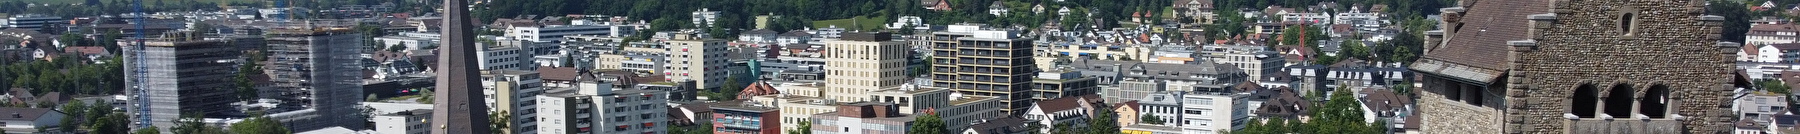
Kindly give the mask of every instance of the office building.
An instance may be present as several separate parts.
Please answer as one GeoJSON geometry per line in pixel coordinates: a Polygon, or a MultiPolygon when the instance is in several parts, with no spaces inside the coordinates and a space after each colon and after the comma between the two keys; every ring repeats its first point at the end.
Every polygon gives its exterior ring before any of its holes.
{"type": "Polygon", "coordinates": [[[40,14],[18,14],[0,21],[0,28],[14,28],[36,30],[49,26],[56,25],[65,21],[66,20],[60,17],[40,14]]]}
{"type": "Polygon", "coordinates": [[[482,81],[484,100],[490,109],[490,114],[508,113],[512,118],[511,122],[508,126],[513,126],[511,130],[499,130],[499,132],[519,134],[534,134],[538,118],[536,116],[537,111],[535,97],[543,92],[543,82],[538,72],[525,71],[521,70],[502,69],[504,70],[495,70],[483,71],[482,81]]]}
{"type": "Polygon", "coordinates": [[[268,36],[270,63],[268,67],[274,86],[282,95],[264,97],[282,100],[284,106],[295,105],[307,108],[306,110],[297,110],[290,114],[282,114],[278,111],[270,111],[271,116],[281,117],[284,124],[290,125],[292,130],[310,130],[338,126],[346,128],[361,129],[367,120],[354,117],[360,102],[366,94],[362,93],[362,74],[345,72],[361,72],[360,51],[363,40],[361,35],[347,29],[332,28],[320,30],[308,29],[279,29],[271,30],[268,36]]]}
{"type": "Polygon", "coordinates": [[[1283,72],[1282,67],[1285,67],[1286,59],[1281,56],[1278,52],[1266,50],[1264,46],[1219,45],[1203,46],[1203,58],[1210,62],[1218,64],[1233,66],[1248,74],[1247,79],[1253,80],[1267,79],[1266,76],[1275,76],[1283,72]]]}
{"type": "Polygon", "coordinates": [[[1083,77],[1080,72],[1069,69],[1059,69],[1041,72],[1033,79],[1031,84],[1033,97],[1038,100],[1042,100],[1087,95],[1094,95],[1098,93],[1099,88],[1098,83],[1095,77],[1083,77]]]}
{"type": "Polygon", "coordinates": [[[945,128],[952,131],[970,128],[974,124],[1007,116],[1000,112],[1004,108],[997,97],[981,96],[964,95],[953,93],[947,97],[952,99],[947,101],[948,106],[940,108],[933,108],[946,123],[945,128]]]}
{"type": "Polygon", "coordinates": [[[874,91],[867,94],[873,98],[866,98],[872,102],[881,102],[890,103],[899,108],[900,113],[918,114],[927,108],[944,108],[949,105],[951,90],[942,88],[916,87],[907,84],[899,89],[874,91]]]}
{"type": "Polygon", "coordinates": [[[230,103],[241,100],[233,92],[235,86],[229,81],[235,74],[237,63],[232,61],[239,58],[241,52],[221,41],[190,40],[190,38],[173,37],[160,39],[152,39],[144,42],[145,48],[140,56],[134,49],[126,49],[124,60],[127,72],[136,71],[135,66],[143,66],[145,74],[125,73],[128,85],[141,85],[145,92],[139,92],[135,89],[127,89],[133,100],[125,101],[131,105],[127,109],[133,117],[133,121],[146,115],[152,119],[150,123],[158,128],[171,128],[175,125],[173,121],[186,112],[198,112],[202,114],[215,115],[234,111],[230,103]],[[148,113],[135,113],[145,108],[138,104],[147,101],[138,99],[148,99],[148,113]]]}
{"type": "Polygon", "coordinates": [[[1234,93],[1214,91],[1195,91],[1180,95],[1182,101],[1180,118],[1166,118],[1169,119],[1178,119],[1164,124],[1177,124],[1181,128],[1183,133],[1221,133],[1221,130],[1226,131],[1235,131],[1243,128],[1250,118],[1249,113],[1248,98],[1249,94],[1241,93],[1234,93]]]}
{"type": "Polygon", "coordinates": [[[949,31],[934,33],[931,43],[935,62],[931,76],[934,86],[942,88],[950,88],[959,93],[967,95],[992,96],[1000,98],[1003,106],[1002,112],[1011,115],[1030,107],[1033,99],[1029,84],[1037,68],[1031,59],[1032,39],[1019,38],[1015,31],[981,30],[980,26],[954,25],[949,27],[949,31]]]}
{"type": "Polygon", "coordinates": [[[601,81],[584,81],[578,87],[547,90],[544,94],[536,96],[538,101],[537,116],[542,119],[537,126],[537,133],[546,134],[612,134],[635,133],[666,133],[668,118],[668,102],[664,96],[666,92],[651,90],[613,90],[611,82],[601,81]]]}
{"type": "Polygon", "coordinates": [[[718,88],[724,85],[725,78],[730,75],[726,67],[730,64],[727,60],[725,40],[715,39],[703,38],[696,33],[680,33],[675,35],[673,39],[664,42],[662,46],[666,46],[665,49],[667,56],[664,68],[667,72],[663,72],[666,80],[672,81],[685,80],[691,80],[695,81],[698,88],[707,91],[718,91],[718,88]]]}
{"type": "Polygon", "coordinates": [[[830,93],[820,97],[835,99],[841,101],[863,101],[868,99],[868,92],[882,90],[898,88],[908,80],[907,54],[911,51],[905,41],[891,41],[891,35],[887,33],[848,33],[840,40],[833,40],[825,41],[826,47],[825,58],[827,62],[825,68],[827,75],[832,77],[826,77],[826,85],[822,91],[830,93]]]}
{"type": "Polygon", "coordinates": [[[506,37],[510,37],[533,42],[554,42],[563,41],[565,36],[573,36],[580,35],[613,37],[629,35],[636,32],[635,26],[625,25],[550,25],[552,26],[534,27],[514,27],[507,30],[506,37]]]}

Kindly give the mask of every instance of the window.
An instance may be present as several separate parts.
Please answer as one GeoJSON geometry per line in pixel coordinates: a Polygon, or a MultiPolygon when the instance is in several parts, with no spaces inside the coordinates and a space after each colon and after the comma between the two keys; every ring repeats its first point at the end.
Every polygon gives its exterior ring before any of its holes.
{"type": "Polygon", "coordinates": [[[1605,113],[1614,117],[1627,118],[1632,115],[1633,97],[1634,90],[1628,85],[1618,85],[1613,87],[1604,101],[1604,105],[1605,113]]]}
{"type": "MultiPolygon", "coordinates": [[[[1668,95],[1670,91],[1666,85],[1653,85],[1645,94],[1645,96],[1639,100],[1640,107],[1639,112],[1651,118],[1664,118],[1669,110],[1670,101],[1668,95]]],[[[1773,109],[1781,109],[1779,106],[1773,109]]]]}
{"type": "Polygon", "coordinates": [[[1597,105],[1598,103],[1596,87],[1592,85],[1582,85],[1576,89],[1576,93],[1570,97],[1572,101],[1569,108],[1567,108],[1570,113],[1582,118],[1591,118],[1595,117],[1597,105]]]}
{"type": "Polygon", "coordinates": [[[1630,13],[1626,13],[1622,15],[1622,16],[1619,20],[1619,26],[1620,32],[1624,35],[1629,35],[1633,32],[1634,14],[1630,13]]]}

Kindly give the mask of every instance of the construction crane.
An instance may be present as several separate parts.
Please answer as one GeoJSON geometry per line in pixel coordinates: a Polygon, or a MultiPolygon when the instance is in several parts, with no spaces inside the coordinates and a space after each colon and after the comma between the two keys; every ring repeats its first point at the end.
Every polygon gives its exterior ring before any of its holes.
{"type": "Polygon", "coordinates": [[[150,104],[147,90],[143,81],[147,80],[147,67],[145,57],[146,47],[144,43],[145,39],[145,22],[144,18],[147,17],[142,8],[142,0],[133,0],[133,12],[136,16],[134,26],[137,30],[134,36],[133,42],[134,58],[132,74],[133,83],[132,88],[137,92],[134,97],[137,102],[135,114],[137,118],[135,125],[139,128],[149,128],[152,123],[150,104]]]}

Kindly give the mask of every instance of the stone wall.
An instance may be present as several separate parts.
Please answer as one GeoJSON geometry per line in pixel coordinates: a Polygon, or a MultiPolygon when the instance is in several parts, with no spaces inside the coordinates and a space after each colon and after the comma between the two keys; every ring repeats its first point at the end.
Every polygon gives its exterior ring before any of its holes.
{"type": "MultiPolygon", "coordinates": [[[[1732,64],[1734,52],[1720,50],[1724,48],[1737,49],[1733,46],[1717,45],[1720,29],[1719,22],[1702,14],[1703,10],[1699,0],[1579,0],[1575,1],[1556,1],[1551,14],[1532,16],[1533,40],[1512,41],[1513,48],[1510,59],[1514,59],[1509,77],[1507,114],[1508,133],[1547,133],[1634,132],[1651,128],[1680,128],[1674,130],[1689,133],[1721,133],[1731,130],[1727,110],[1733,69],[1732,64]],[[1588,121],[1574,121],[1562,116],[1571,109],[1569,105],[1576,89],[1583,85],[1599,87],[1596,94],[1604,98],[1617,86],[1629,87],[1632,97],[1643,97],[1651,86],[1665,86],[1670,90],[1669,101],[1673,116],[1658,119],[1676,120],[1681,123],[1653,123],[1617,125],[1588,121]]],[[[1612,115],[1621,120],[1635,120],[1632,115],[1612,115]]],[[[1632,105],[1633,113],[1643,113],[1635,109],[1643,105],[1632,105]]]]}
{"type": "MultiPolygon", "coordinates": [[[[1502,130],[1500,111],[1490,108],[1473,106],[1460,101],[1447,99],[1441,91],[1428,91],[1428,93],[1420,93],[1417,105],[1420,109],[1418,115],[1423,122],[1420,129],[1426,133],[1463,134],[1491,134],[1504,132],[1502,130]]],[[[1446,81],[1436,78],[1426,78],[1426,87],[1438,87],[1453,86],[1458,83],[1446,81]]]]}

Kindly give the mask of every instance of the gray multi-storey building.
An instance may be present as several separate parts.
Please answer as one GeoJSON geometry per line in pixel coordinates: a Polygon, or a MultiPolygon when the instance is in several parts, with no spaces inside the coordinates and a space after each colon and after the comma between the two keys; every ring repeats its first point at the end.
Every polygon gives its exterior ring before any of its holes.
{"type": "Polygon", "coordinates": [[[1031,83],[1037,70],[1032,58],[1032,39],[1021,38],[1013,31],[979,30],[978,26],[953,26],[951,31],[934,33],[931,42],[935,60],[931,74],[933,86],[952,89],[957,92],[968,95],[989,96],[1000,98],[1003,113],[1015,115],[1026,110],[1034,99],[1031,83]]]}
{"type": "Polygon", "coordinates": [[[362,92],[362,73],[345,73],[349,72],[361,72],[360,46],[364,41],[361,35],[353,31],[338,29],[278,29],[269,31],[268,37],[270,66],[265,67],[269,70],[275,89],[283,95],[270,97],[282,101],[281,109],[270,110],[271,116],[282,120],[294,130],[309,130],[337,126],[354,129],[363,128],[365,120],[355,117],[358,105],[364,96],[362,92]]]}
{"type": "MultiPolygon", "coordinates": [[[[222,41],[196,40],[189,38],[168,38],[166,39],[152,39],[144,43],[143,55],[137,55],[138,50],[125,49],[125,59],[133,59],[142,58],[142,61],[134,60],[124,60],[126,65],[134,66],[142,64],[146,70],[142,76],[132,73],[125,73],[129,85],[141,85],[145,92],[130,90],[130,96],[144,96],[140,97],[132,97],[128,111],[136,112],[144,108],[139,99],[148,99],[148,113],[152,126],[159,128],[173,128],[175,119],[179,118],[184,114],[220,115],[228,113],[234,109],[228,104],[239,100],[231,90],[233,86],[228,80],[235,75],[237,62],[231,62],[239,57],[242,52],[222,41]]],[[[132,67],[126,67],[126,72],[137,71],[132,67]]],[[[142,118],[140,114],[131,114],[134,119],[142,118]]]]}

